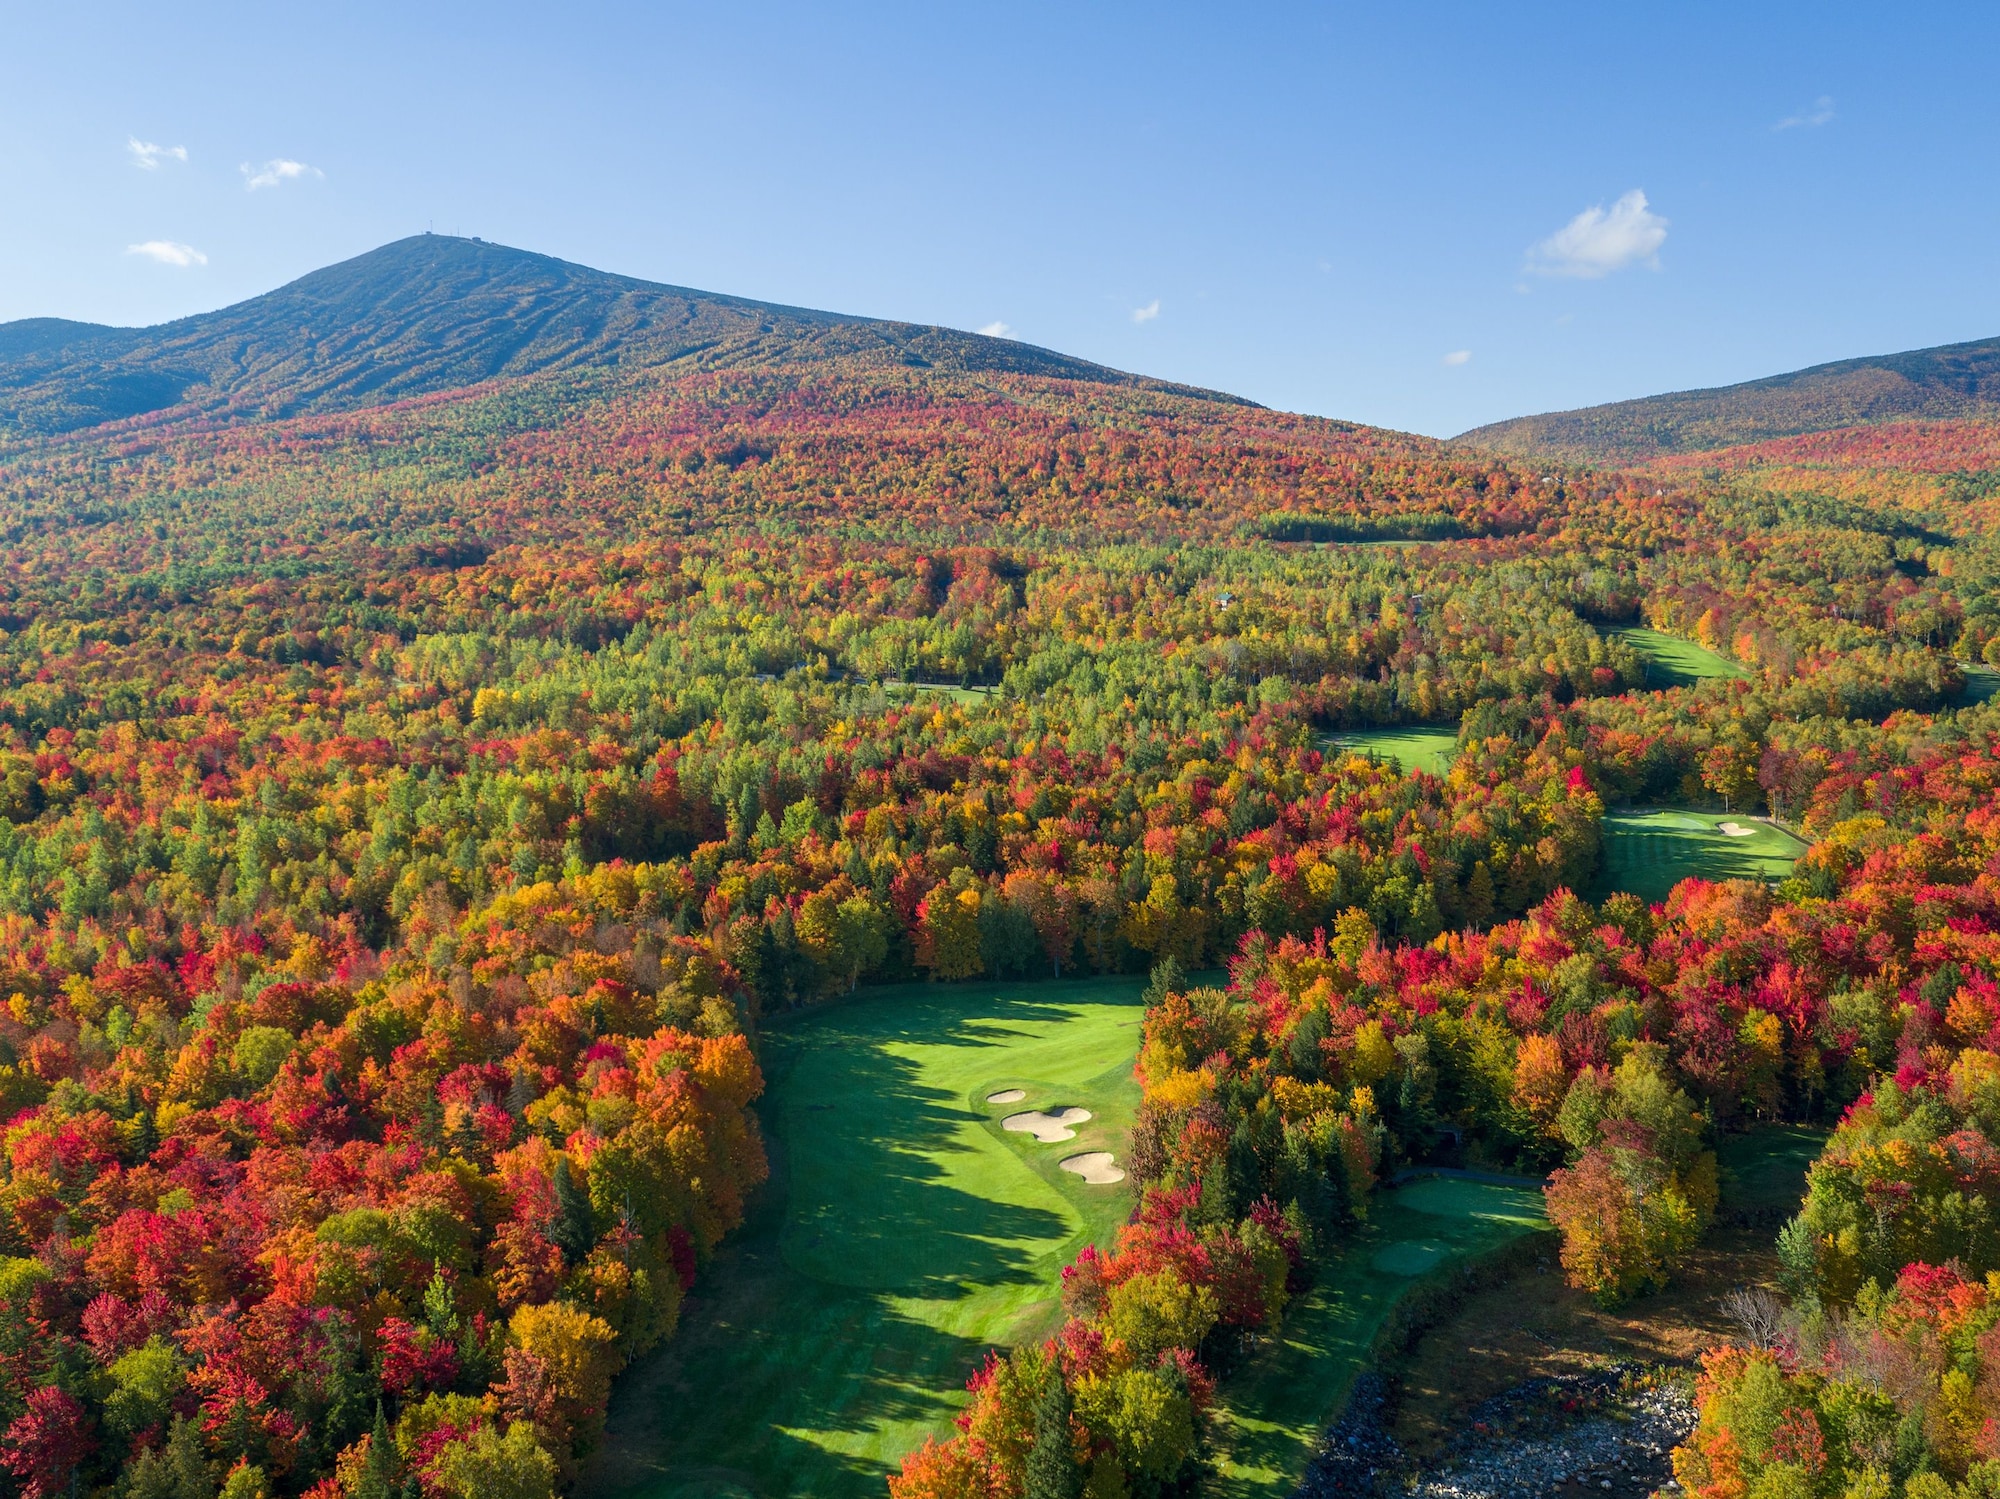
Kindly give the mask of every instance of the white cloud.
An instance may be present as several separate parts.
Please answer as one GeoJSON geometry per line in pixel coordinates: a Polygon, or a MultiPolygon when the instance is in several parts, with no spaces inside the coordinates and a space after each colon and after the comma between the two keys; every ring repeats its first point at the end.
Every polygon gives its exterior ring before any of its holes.
{"type": "Polygon", "coordinates": [[[1473,357],[1470,350],[1457,350],[1444,355],[1441,362],[1446,366],[1451,367],[1463,366],[1469,363],[1473,357]]]}
{"type": "Polygon", "coordinates": [[[190,245],[168,240],[152,240],[143,243],[128,245],[126,253],[147,258],[161,264],[183,268],[207,264],[207,256],[190,245]]]}
{"type": "Polygon", "coordinates": [[[157,170],[164,160],[184,164],[189,160],[187,149],[183,146],[164,147],[152,142],[142,141],[135,137],[128,137],[127,148],[136,166],[145,170],[157,170]]]}
{"type": "Polygon", "coordinates": [[[1003,321],[997,320],[982,327],[977,330],[981,335],[998,338],[1003,338],[1011,336],[1012,332],[1011,326],[1003,321]]]}
{"type": "Polygon", "coordinates": [[[241,164],[239,169],[246,180],[246,190],[252,191],[279,186],[284,182],[308,177],[323,178],[325,174],[320,170],[298,161],[280,158],[267,161],[261,168],[254,168],[248,163],[241,164]]]}
{"type": "Polygon", "coordinates": [[[1657,267],[1657,252],[1667,236],[1668,220],[1649,211],[1647,196],[1637,188],[1620,197],[1608,210],[1601,205],[1582,211],[1558,232],[1531,248],[1527,268],[1542,275],[1595,279],[1638,262],[1657,267]]]}
{"type": "Polygon", "coordinates": [[[1813,128],[1823,126],[1833,121],[1835,117],[1834,102],[1831,96],[1822,95],[1816,100],[1811,108],[1781,120],[1772,127],[1776,132],[1801,127],[1813,128]]]}
{"type": "Polygon", "coordinates": [[[1157,319],[1160,313],[1161,307],[1160,300],[1156,298],[1145,306],[1134,309],[1131,314],[1132,321],[1136,324],[1142,324],[1157,319]]]}

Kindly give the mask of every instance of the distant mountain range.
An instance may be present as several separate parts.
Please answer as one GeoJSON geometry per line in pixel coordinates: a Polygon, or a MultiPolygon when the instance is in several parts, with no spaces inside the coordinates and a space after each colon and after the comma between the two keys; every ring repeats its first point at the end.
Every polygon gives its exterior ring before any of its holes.
{"type": "Polygon", "coordinates": [[[225,309],[147,328],[117,328],[44,317],[0,324],[0,433],[56,434],[171,408],[236,415],[281,416],[307,411],[350,409],[502,378],[595,367],[766,367],[827,362],[1016,373],[1187,391],[1015,341],[936,327],[805,310],[647,282],[477,240],[428,234],[405,238],[225,309]]]}
{"type": "Polygon", "coordinates": [[[1780,437],[1893,420],[2000,418],[2000,338],[1895,354],[1846,360],[1725,387],[1681,392],[1499,422],[1463,433],[1455,441],[1506,454],[1616,464],[1754,443],[1780,437]]]}

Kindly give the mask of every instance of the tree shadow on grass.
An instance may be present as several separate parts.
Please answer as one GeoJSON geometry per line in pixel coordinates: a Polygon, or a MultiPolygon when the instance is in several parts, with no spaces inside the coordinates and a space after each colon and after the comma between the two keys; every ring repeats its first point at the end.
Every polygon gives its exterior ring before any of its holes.
{"type": "Polygon", "coordinates": [[[785,1256],[798,1270],[833,1284],[950,1299],[973,1287],[1031,1282],[1048,1253],[1076,1229],[1066,1212],[1000,1198],[1032,1199],[1039,1184],[1016,1160],[973,1130],[985,1122],[955,1094],[925,1079],[919,1065],[879,1044],[828,1048],[795,1070],[777,1122],[793,1158],[789,1220],[782,1234],[785,1256]],[[980,1183],[990,1183],[993,1195],[981,1195],[980,1183]]]}
{"type": "Polygon", "coordinates": [[[963,984],[908,984],[863,991],[853,999],[772,1027],[767,1034],[774,1045],[788,1048],[811,1044],[815,1036],[838,1045],[890,1042],[946,1046],[986,1047],[1011,1038],[1014,1025],[1026,1022],[1059,1022],[1073,1017],[1073,1007],[1081,1003],[1142,1009],[1142,981],[1093,978],[998,984],[980,979],[963,984]]]}
{"type": "Polygon", "coordinates": [[[1691,876],[1717,882],[1735,879],[1766,880],[1782,877],[1791,867],[1792,848],[1767,833],[1735,841],[1721,834],[1662,828],[1608,826],[1602,865],[1592,885],[1592,897],[1598,899],[1617,891],[1627,891],[1649,901],[1663,901],[1678,882],[1691,876]]]}
{"type": "Polygon", "coordinates": [[[898,1312],[890,1293],[829,1285],[794,1270],[780,1249],[790,1162],[781,1144],[773,1142],[773,1181],[756,1196],[743,1228],[715,1257],[686,1303],[677,1336],[622,1375],[614,1390],[604,1442],[586,1472],[579,1492],[647,1499],[693,1499],[697,1496],[877,1496],[902,1448],[920,1444],[922,1429],[942,1428],[956,1408],[955,1393],[987,1349],[984,1342],[939,1331],[898,1312]],[[900,1426],[910,1428],[906,1442],[880,1442],[900,1426]]]}
{"type": "Polygon", "coordinates": [[[986,1199],[973,1190],[982,1168],[1018,1185],[1022,1163],[1003,1151],[959,1163],[959,1181],[948,1180],[942,1157],[967,1150],[966,1126],[982,1119],[883,1042],[984,1046],[1005,1041],[1010,1022],[1064,1019],[1079,992],[1050,984],[1047,997],[968,996],[965,1006],[911,1005],[907,1015],[884,1014],[882,1000],[774,1035],[773,1090],[759,1109],[769,1125],[773,1178],[753,1199],[746,1222],[705,1269],[675,1339],[622,1376],[614,1393],[604,1445],[584,1477],[583,1492],[648,1499],[789,1499],[792,1495],[879,1497],[886,1472],[929,1431],[946,1428],[962,1384],[991,1344],[942,1330],[899,1309],[902,1296],[952,1301],[980,1289],[1054,1283],[1047,1260],[1076,1227],[1062,1212],[986,1199]]]}

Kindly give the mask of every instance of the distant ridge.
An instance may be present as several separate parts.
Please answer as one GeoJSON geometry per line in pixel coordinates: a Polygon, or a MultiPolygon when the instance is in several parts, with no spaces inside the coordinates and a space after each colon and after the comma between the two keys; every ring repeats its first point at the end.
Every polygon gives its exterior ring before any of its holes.
{"type": "Polygon", "coordinates": [[[282,416],[305,411],[349,409],[504,378],[557,370],[671,365],[750,367],[837,361],[867,365],[1019,373],[1168,390],[1235,402],[1234,398],[1153,381],[1022,343],[943,328],[799,309],[647,282],[484,241],[428,234],[399,240],[230,307],[147,328],[117,328],[44,317],[0,324],[0,432],[48,435],[176,407],[246,416],[282,416]]]}
{"type": "Polygon", "coordinates": [[[1570,411],[1510,419],[1464,432],[1455,441],[1512,456],[1540,455],[1573,461],[1625,463],[1889,420],[2000,417],[2000,338],[1996,338],[1889,355],[1846,360],[1725,387],[1673,393],[1570,411]]]}

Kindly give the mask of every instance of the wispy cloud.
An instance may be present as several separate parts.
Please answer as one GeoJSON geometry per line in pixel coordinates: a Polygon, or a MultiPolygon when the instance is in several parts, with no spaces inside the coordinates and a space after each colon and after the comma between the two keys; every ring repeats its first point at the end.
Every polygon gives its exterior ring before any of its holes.
{"type": "Polygon", "coordinates": [[[241,164],[239,169],[245,179],[246,190],[251,191],[276,187],[286,182],[307,178],[323,178],[325,174],[319,169],[295,160],[279,158],[267,161],[259,168],[247,163],[241,164]]]}
{"type": "Polygon", "coordinates": [[[1445,354],[1442,358],[1442,364],[1448,367],[1456,367],[1468,364],[1472,358],[1472,353],[1468,350],[1457,350],[1445,354]]]}
{"type": "Polygon", "coordinates": [[[997,338],[1009,337],[1012,333],[1011,326],[1003,321],[997,320],[981,327],[976,331],[982,335],[997,338]]]}
{"type": "Polygon", "coordinates": [[[143,257],[164,265],[185,268],[207,264],[207,256],[197,249],[184,243],[167,240],[151,240],[146,242],[129,245],[125,253],[143,257]]]}
{"type": "Polygon", "coordinates": [[[1597,279],[1638,262],[1658,268],[1657,253],[1667,236],[1668,220],[1650,211],[1645,193],[1636,189],[1625,194],[1608,209],[1599,204],[1580,213],[1559,231],[1530,248],[1527,269],[1542,275],[1589,279],[1597,279]]]}
{"type": "Polygon", "coordinates": [[[1812,128],[1820,127],[1832,122],[1835,117],[1834,101],[1831,96],[1822,95],[1814,103],[1811,108],[1780,120],[1771,128],[1775,131],[1782,131],[1801,127],[1812,128]]]}
{"type": "Polygon", "coordinates": [[[1134,309],[1131,314],[1132,321],[1136,324],[1143,324],[1157,319],[1160,314],[1161,304],[1160,299],[1156,298],[1144,306],[1134,309]]]}
{"type": "Polygon", "coordinates": [[[135,137],[128,137],[127,148],[136,166],[144,170],[156,170],[166,161],[184,164],[189,160],[187,149],[183,146],[166,147],[149,141],[142,141],[135,137]]]}

